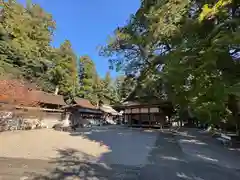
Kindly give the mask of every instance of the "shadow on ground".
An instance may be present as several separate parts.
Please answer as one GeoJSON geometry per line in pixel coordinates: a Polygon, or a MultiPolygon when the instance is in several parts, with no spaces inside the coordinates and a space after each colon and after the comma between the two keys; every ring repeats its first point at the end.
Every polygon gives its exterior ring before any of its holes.
{"type": "Polygon", "coordinates": [[[82,180],[99,179],[103,180],[108,179],[127,179],[132,180],[137,179],[138,175],[139,169],[134,169],[130,167],[122,165],[116,165],[108,166],[105,164],[95,162],[91,162],[93,158],[87,155],[77,151],[73,149],[66,149],[64,150],[58,150],[60,155],[58,158],[54,159],[49,162],[49,166],[46,170],[46,173],[37,173],[33,172],[31,173],[27,173],[27,176],[30,176],[34,180],[55,180],[76,179],[82,180]]]}
{"type": "Polygon", "coordinates": [[[182,147],[183,151],[191,155],[191,157],[204,160],[205,161],[213,163],[216,163],[228,168],[239,169],[240,169],[240,153],[236,151],[232,151],[228,148],[223,146],[219,141],[214,138],[213,138],[207,133],[201,130],[192,128],[190,129],[183,128],[183,129],[177,132],[174,132],[174,134],[179,143],[182,147]]]}
{"type": "Polygon", "coordinates": [[[149,131],[138,129],[130,130],[132,129],[125,129],[99,128],[94,129],[90,129],[86,130],[86,129],[79,132],[70,133],[71,136],[80,136],[92,141],[99,143],[103,146],[105,146],[109,149],[109,153],[103,153],[98,162],[109,164],[122,164],[130,166],[136,166],[141,167],[146,163],[147,157],[150,152],[155,145],[156,139],[159,133],[155,131],[149,131]]]}
{"type": "Polygon", "coordinates": [[[177,138],[177,134],[169,132],[163,132],[157,140],[155,148],[151,152],[149,158],[150,164],[146,165],[141,171],[140,179],[148,179],[150,174],[152,180],[162,180],[166,179],[171,180],[181,180],[179,179],[188,180],[213,180],[211,179],[225,180],[227,179],[236,180],[240,179],[240,173],[237,169],[233,169],[218,165],[219,164],[213,162],[209,156],[208,158],[206,153],[204,157],[193,159],[187,154],[183,152],[182,148],[179,143],[179,138],[189,138],[185,143],[192,144],[190,145],[197,149],[200,148],[206,148],[209,146],[207,143],[193,139],[196,137],[185,134],[177,138]]]}
{"type": "Polygon", "coordinates": [[[108,146],[109,152],[102,154],[102,156],[97,159],[74,149],[62,149],[58,150],[59,157],[50,161],[48,170],[46,169],[47,173],[30,173],[29,175],[35,180],[48,180],[75,179],[87,180],[92,179],[100,179],[102,180],[107,179],[136,180],[140,178],[140,172],[145,163],[148,158],[148,155],[152,148],[154,147],[156,139],[158,133],[149,131],[136,130],[134,131],[126,129],[98,128],[94,128],[90,129],[82,129],[81,132],[74,132],[69,134],[72,136],[80,136],[89,140],[99,143],[103,146],[108,146]]]}
{"type": "Polygon", "coordinates": [[[80,135],[108,146],[112,151],[103,155],[102,158],[97,160],[90,156],[77,151],[73,149],[58,150],[60,156],[49,163],[48,173],[43,174],[29,173],[34,180],[51,180],[74,179],[88,180],[93,179],[99,179],[103,180],[107,179],[136,180],[167,180],[210,180],[214,179],[223,180],[229,179],[234,180],[240,179],[240,173],[236,170],[219,165],[215,162],[208,159],[200,158],[192,159],[188,154],[184,153],[182,148],[179,142],[179,138],[185,139],[182,143],[190,145],[197,149],[206,148],[209,146],[208,144],[194,139],[195,137],[184,134],[180,135],[170,132],[159,132],[156,140],[155,132],[149,132],[140,130],[136,130],[135,132],[128,131],[108,130],[93,130],[84,132],[69,134],[75,136],[80,135]],[[148,152],[147,157],[146,155],[147,162],[143,163],[143,160],[146,152],[148,152]],[[155,144],[151,145],[153,140],[155,136],[155,144]],[[141,144],[138,140],[147,141],[141,144]],[[138,138],[133,138],[133,136],[141,136],[138,138]],[[137,156],[140,160],[136,160],[137,156]],[[115,162],[119,159],[119,163],[115,162]],[[135,133],[134,135],[130,133],[135,133]],[[133,160],[136,162],[131,162],[133,160]]]}

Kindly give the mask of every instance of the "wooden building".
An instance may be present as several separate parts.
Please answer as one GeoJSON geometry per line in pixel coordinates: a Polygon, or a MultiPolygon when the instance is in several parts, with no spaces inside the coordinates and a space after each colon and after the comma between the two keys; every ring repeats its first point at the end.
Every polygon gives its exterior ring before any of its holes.
{"type": "Polygon", "coordinates": [[[51,128],[56,124],[63,121],[65,117],[64,116],[64,111],[62,108],[67,105],[66,104],[62,95],[57,95],[52,93],[48,93],[43,91],[36,91],[34,92],[41,108],[42,114],[42,122],[48,126],[50,128],[51,128]]]}
{"type": "Polygon", "coordinates": [[[66,106],[66,104],[62,95],[56,95],[52,93],[48,93],[43,91],[32,91],[36,97],[37,100],[39,104],[38,105],[42,108],[55,110],[53,109],[62,109],[62,107],[66,106]]]}
{"type": "Polygon", "coordinates": [[[68,116],[70,123],[74,125],[80,125],[88,123],[95,123],[100,122],[103,118],[103,112],[98,108],[91,104],[91,103],[89,100],[81,98],[74,98],[74,100],[73,104],[65,107],[65,112],[66,116],[68,116]]]}
{"type": "Polygon", "coordinates": [[[163,103],[159,103],[151,104],[143,103],[128,101],[129,102],[125,102],[121,105],[116,106],[116,109],[121,110],[123,110],[123,118],[126,124],[130,125],[128,126],[141,127],[161,127],[165,126],[168,122],[167,121],[167,113],[165,113],[166,106],[170,106],[167,104],[163,103]]]}
{"type": "Polygon", "coordinates": [[[117,122],[119,118],[122,115],[113,108],[109,105],[102,104],[101,106],[100,104],[100,108],[99,106],[100,110],[104,113],[104,119],[107,123],[112,124],[117,124],[117,122]]]}
{"type": "Polygon", "coordinates": [[[5,111],[10,111],[14,113],[14,114],[18,116],[22,116],[25,120],[41,120],[43,124],[45,124],[47,127],[52,128],[52,126],[60,122],[64,119],[62,107],[66,106],[66,104],[64,101],[63,96],[49,93],[42,91],[32,90],[27,92],[36,102],[36,106],[31,107],[31,104],[27,105],[13,104],[11,105],[12,101],[8,101],[8,99],[5,99],[4,102],[0,102],[6,104],[13,106],[9,109],[5,109],[5,111]]]}

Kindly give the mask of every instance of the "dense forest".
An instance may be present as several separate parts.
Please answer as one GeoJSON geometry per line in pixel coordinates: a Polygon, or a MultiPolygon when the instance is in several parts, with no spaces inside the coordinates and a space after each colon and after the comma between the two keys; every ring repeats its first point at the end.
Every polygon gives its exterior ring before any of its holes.
{"type": "Polygon", "coordinates": [[[127,24],[121,27],[117,27],[108,43],[101,48],[100,55],[108,57],[112,68],[124,71],[126,75],[125,79],[136,85],[127,96],[127,100],[137,96],[142,97],[148,97],[147,100],[154,99],[164,99],[169,101],[173,104],[178,116],[184,118],[186,113],[202,122],[215,125],[221,122],[226,122],[235,126],[239,129],[240,124],[239,109],[240,83],[240,1],[236,0],[158,0],[141,0],[141,6],[135,14],[131,16],[127,24]]]}
{"type": "Polygon", "coordinates": [[[76,96],[90,99],[95,105],[100,101],[107,103],[112,103],[119,99],[114,88],[114,82],[110,75],[109,71],[104,78],[100,78],[96,70],[94,62],[90,57],[86,55],[79,57],[74,53],[70,40],[66,40],[58,47],[51,46],[54,32],[56,28],[56,23],[50,14],[44,11],[38,4],[34,4],[30,1],[24,6],[16,1],[14,0],[10,0],[8,1],[1,1],[0,23],[0,75],[10,78],[23,79],[28,82],[35,84],[40,89],[52,93],[58,91],[58,93],[63,95],[69,100],[76,96]]]}
{"type": "Polygon", "coordinates": [[[117,27],[107,44],[102,46],[99,53],[109,59],[110,69],[114,69],[124,74],[113,80],[108,72],[102,79],[98,74],[93,60],[87,55],[78,57],[72,49],[70,41],[66,40],[58,47],[52,47],[51,43],[56,24],[51,15],[43,10],[40,6],[29,1],[25,7],[13,0],[1,1],[0,48],[0,73],[16,78],[21,78],[35,84],[44,91],[51,92],[58,90],[60,94],[71,98],[76,96],[90,99],[92,103],[96,104],[100,101],[111,104],[133,99],[137,97],[142,99],[153,100],[166,100],[173,104],[176,114],[183,119],[186,113],[204,123],[215,125],[224,122],[240,128],[239,108],[240,86],[240,0],[141,0],[141,5],[135,14],[131,15],[126,25],[117,27]]]}

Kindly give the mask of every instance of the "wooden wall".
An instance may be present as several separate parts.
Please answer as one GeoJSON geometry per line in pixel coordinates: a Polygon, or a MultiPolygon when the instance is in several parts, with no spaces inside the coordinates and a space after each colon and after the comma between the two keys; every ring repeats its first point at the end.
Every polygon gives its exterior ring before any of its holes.
{"type": "Polygon", "coordinates": [[[131,125],[152,125],[150,126],[159,125],[163,125],[166,121],[165,117],[163,113],[159,107],[143,107],[139,108],[126,108],[124,112],[125,123],[127,121],[128,124],[131,125]]]}

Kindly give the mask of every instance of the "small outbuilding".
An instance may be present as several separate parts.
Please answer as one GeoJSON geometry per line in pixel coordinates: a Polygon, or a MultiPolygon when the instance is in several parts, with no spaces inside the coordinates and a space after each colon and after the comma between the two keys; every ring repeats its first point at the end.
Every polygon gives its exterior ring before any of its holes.
{"type": "Polygon", "coordinates": [[[121,115],[122,117],[122,115],[109,105],[106,105],[104,104],[100,106],[100,110],[104,113],[104,120],[109,123],[112,124],[117,124],[117,123],[119,119],[121,115]]]}
{"type": "Polygon", "coordinates": [[[68,119],[71,124],[78,126],[78,125],[81,126],[81,125],[90,123],[95,124],[93,123],[97,124],[101,122],[103,118],[103,112],[98,108],[91,104],[91,103],[89,100],[81,98],[74,98],[74,101],[72,105],[69,105],[64,107],[65,111],[66,119],[68,119]]]}
{"type": "MultiPolygon", "coordinates": [[[[2,111],[12,111],[15,117],[20,117],[29,122],[37,121],[41,120],[41,122],[50,128],[55,124],[61,122],[63,119],[63,112],[62,107],[67,105],[65,104],[63,96],[59,95],[56,95],[52,93],[48,93],[43,91],[37,90],[26,91],[27,94],[25,96],[31,97],[34,102],[34,106],[30,103],[21,105],[21,103],[15,104],[12,102],[14,101],[7,97],[2,101],[1,102],[2,107],[3,105],[2,111]],[[12,107],[8,110],[3,108],[7,105],[12,107]]],[[[25,99],[20,99],[23,100],[25,99]]]]}
{"type": "Polygon", "coordinates": [[[38,102],[42,116],[42,122],[48,126],[50,128],[52,128],[54,124],[61,122],[64,119],[62,107],[66,106],[66,104],[62,95],[57,95],[52,93],[48,93],[43,91],[34,91],[29,93],[34,93],[38,102]]]}

